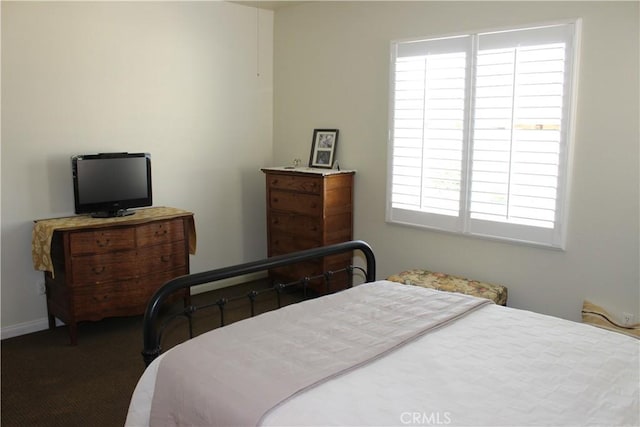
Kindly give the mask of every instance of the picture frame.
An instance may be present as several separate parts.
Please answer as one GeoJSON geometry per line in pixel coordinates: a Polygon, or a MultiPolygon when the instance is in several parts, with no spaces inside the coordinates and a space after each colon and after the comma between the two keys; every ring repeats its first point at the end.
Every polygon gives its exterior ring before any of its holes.
{"type": "Polygon", "coordinates": [[[335,154],[338,140],[339,130],[337,129],[314,129],[311,152],[309,162],[309,167],[316,168],[323,168],[332,169],[335,161],[335,154]]]}

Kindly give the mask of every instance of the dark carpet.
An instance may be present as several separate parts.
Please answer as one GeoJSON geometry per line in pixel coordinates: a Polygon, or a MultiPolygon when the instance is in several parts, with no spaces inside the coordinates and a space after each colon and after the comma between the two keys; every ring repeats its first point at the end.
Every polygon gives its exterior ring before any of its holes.
{"type": "MultiPolygon", "coordinates": [[[[133,317],[110,318],[95,322],[83,322],[78,325],[78,346],[69,345],[68,331],[66,326],[3,340],[1,344],[1,423],[3,427],[20,426],[94,426],[122,426],[125,421],[130,398],[137,382],[145,367],[141,355],[143,338],[142,331],[142,315],[133,317]]],[[[199,294],[192,297],[192,302],[197,305],[213,303],[220,298],[240,294],[256,287],[256,283],[252,283],[199,294]]],[[[219,312],[217,307],[196,312],[193,322],[195,335],[219,326],[219,312]]],[[[163,336],[163,351],[187,338],[186,321],[176,321],[163,336]]],[[[225,324],[248,317],[250,313],[248,299],[228,304],[225,314],[225,324]]],[[[260,295],[257,301],[256,314],[276,308],[274,293],[260,295]]],[[[301,299],[298,294],[285,295],[285,304],[301,299]]],[[[176,309],[175,305],[165,315],[176,309]]],[[[259,287],[267,287],[260,282],[259,287]]]]}

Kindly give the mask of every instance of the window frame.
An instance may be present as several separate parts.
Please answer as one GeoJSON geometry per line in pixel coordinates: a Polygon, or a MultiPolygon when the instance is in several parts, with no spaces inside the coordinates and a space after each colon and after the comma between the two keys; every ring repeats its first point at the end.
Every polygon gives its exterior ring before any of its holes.
{"type": "Polygon", "coordinates": [[[390,44],[389,109],[386,208],[386,222],[463,235],[564,250],[566,245],[574,138],[578,90],[578,73],[580,61],[581,19],[569,19],[558,21],[489,29],[417,38],[394,40],[390,44]],[[553,228],[547,228],[471,218],[470,200],[473,147],[474,105],[476,100],[475,63],[479,49],[479,40],[482,34],[489,35],[549,27],[564,26],[569,42],[565,50],[565,73],[562,112],[562,124],[558,158],[557,192],[555,198],[555,216],[553,228]],[[464,137],[462,150],[460,191],[460,210],[457,216],[438,215],[422,211],[394,208],[392,204],[393,187],[396,84],[396,68],[397,52],[399,48],[410,49],[410,44],[417,46],[421,41],[426,42],[471,37],[472,48],[467,59],[466,83],[472,86],[465,92],[464,137]]]}

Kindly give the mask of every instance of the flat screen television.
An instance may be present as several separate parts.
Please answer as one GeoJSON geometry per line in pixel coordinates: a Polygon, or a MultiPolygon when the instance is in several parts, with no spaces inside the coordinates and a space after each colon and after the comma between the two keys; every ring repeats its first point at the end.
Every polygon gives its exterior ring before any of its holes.
{"type": "Polygon", "coordinates": [[[135,213],[126,209],[141,207],[152,206],[151,158],[149,153],[133,153],[119,152],[113,153],[75,155],[71,157],[74,194],[75,213],[80,214],[90,214],[94,217],[113,217],[131,215],[135,213]]]}

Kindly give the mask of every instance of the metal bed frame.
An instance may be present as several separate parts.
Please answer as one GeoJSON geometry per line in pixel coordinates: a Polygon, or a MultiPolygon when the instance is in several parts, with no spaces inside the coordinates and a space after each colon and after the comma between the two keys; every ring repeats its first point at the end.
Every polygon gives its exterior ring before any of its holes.
{"type": "Polygon", "coordinates": [[[249,298],[251,306],[251,316],[255,315],[254,306],[255,299],[259,293],[268,292],[276,292],[278,308],[282,308],[280,295],[288,288],[302,286],[306,298],[310,296],[306,292],[308,283],[313,280],[324,279],[325,291],[329,291],[331,279],[334,274],[345,270],[352,275],[354,270],[358,270],[365,274],[365,282],[375,281],[376,265],[375,256],[369,244],[361,240],[355,240],[322,247],[310,249],[237,265],[183,276],[168,281],[154,293],[148,304],[144,315],[143,326],[143,340],[144,344],[142,354],[146,367],[163,352],[161,348],[162,333],[167,324],[178,317],[186,317],[189,325],[189,337],[193,338],[193,331],[191,319],[193,314],[199,310],[214,305],[220,309],[221,326],[224,326],[224,307],[230,301],[249,298]],[[185,308],[159,323],[160,311],[165,301],[173,294],[182,290],[188,292],[192,286],[210,283],[233,277],[255,273],[327,256],[354,251],[360,250],[365,258],[366,263],[364,268],[351,265],[344,269],[336,271],[328,271],[317,276],[301,278],[297,281],[285,284],[281,283],[274,283],[272,287],[258,291],[253,290],[246,294],[228,298],[221,298],[216,303],[203,306],[195,306],[185,300],[185,308]]]}

